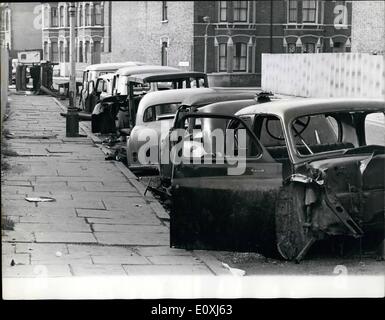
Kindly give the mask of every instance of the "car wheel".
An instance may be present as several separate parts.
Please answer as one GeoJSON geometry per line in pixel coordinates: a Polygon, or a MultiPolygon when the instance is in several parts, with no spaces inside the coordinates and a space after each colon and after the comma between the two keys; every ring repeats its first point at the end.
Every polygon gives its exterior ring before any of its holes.
{"type": "Polygon", "coordinates": [[[278,251],[283,258],[287,260],[301,260],[313,243],[314,239],[310,230],[305,227],[306,216],[305,197],[305,185],[297,183],[291,183],[281,189],[278,198],[275,215],[276,231],[277,247],[278,251]]]}

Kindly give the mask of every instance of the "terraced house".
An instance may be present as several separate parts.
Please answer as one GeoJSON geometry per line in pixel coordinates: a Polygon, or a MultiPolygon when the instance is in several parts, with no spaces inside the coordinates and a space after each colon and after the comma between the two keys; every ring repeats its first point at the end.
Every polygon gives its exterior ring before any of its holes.
{"type": "MultiPolygon", "coordinates": [[[[102,54],[110,50],[110,10],[111,2],[101,1],[99,2],[75,2],[76,12],[76,53],[77,69],[79,71],[87,65],[96,63],[100,63],[102,54]]],[[[70,2],[46,2],[42,4],[43,24],[43,29],[42,43],[44,59],[59,63],[59,72],[60,76],[68,76],[69,72],[69,22],[69,12],[70,2]]]]}
{"type": "Polygon", "coordinates": [[[118,59],[145,60],[150,63],[156,63],[201,71],[207,70],[211,83],[215,85],[260,85],[261,53],[308,53],[349,51],[351,44],[351,1],[299,0],[259,0],[257,1],[149,1],[112,2],[112,43],[111,54],[105,56],[106,61],[117,61],[118,59]]]}

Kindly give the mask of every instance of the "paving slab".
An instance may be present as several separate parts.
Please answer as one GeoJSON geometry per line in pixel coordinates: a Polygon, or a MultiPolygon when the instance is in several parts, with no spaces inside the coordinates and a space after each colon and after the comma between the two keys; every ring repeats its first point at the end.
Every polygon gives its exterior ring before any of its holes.
{"type": "Polygon", "coordinates": [[[151,225],[134,225],[106,224],[93,224],[92,227],[95,232],[101,231],[116,232],[138,232],[138,231],[142,232],[163,233],[169,233],[169,228],[168,230],[165,226],[159,225],[155,226],[151,225]]]}
{"type": "Polygon", "coordinates": [[[184,275],[192,275],[203,276],[214,275],[208,268],[203,265],[123,265],[123,267],[129,276],[148,275],[154,276],[159,275],[175,276],[184,275]]]}
{"type": "Polygon", "coordinates": [[[135,251],[139,253],[140,255],[148,257],[151,256],[177,256],[181,255],[186,256],[191,256],[193,252],[182,249],[179,249],[171,248],[168,246],[151,246],[147,247],[135,247],[135,251]]]}
{"type": "Polygon", "coordinates": [[[77,276],[120,276],[127,275],[126,271],[125,270],[122,265],[116,264],[107,264],[99,265],[101,264],[97,265],[71,265],[71,269],[74,275],[77,276]]]}
{"type": "Polygon", "coordinates": [[[161,256],[149,256],[146,258],[154,264],[159,264],[164,265],[162,264],[173,265],[182,265],[199,264],[203,264],[200,260],[195,257],[191,256],[178,255],[168,256],[165,255],[161,256]]]}
{"type": "Polygon", "coordinates": [[[83,265],[88,264],[92,264],[93,262],[90,255],[84,254],[85,253],[79,254],[63,254],[59,256],[55,254],[40,254],[32,253],[31,256],[31,264],[51,265],[66,264],[70,264],[72,265],[77,264],[81,264],[83,265]]]}
{"type": "Polygon", "coordinates": [[[92,232],[91,226],[83,221],[82,223],[72,223],[74,222],[66,223],[61,223],[57,222],[51,223],[18,223],[15,227],[15,231],[19,231],[42,232],[52,231],[71,232],[92,232]]]}
{"type": "Polygon", "coordinates": [[[7,254],[2,254],[2,266],[12,266],[12,264],[19,265],[29,265],[30,263],[30,255],[26,253],[11,253],[7,254]]]}
{"type": "Polygon", "coordinates": [[[86,218],[88,223],[93,224],[102,224],[123,225],[133,225],[131,226],[140,225],[159,225],[162,223],[156,217],[148,216],[125,216],[121,217],[119,216],[116,218],[110,216],[106,218],[96,218],[90,217],[92,218],[86,218]]]}
{"type": "Polygon", "coordinates": [[[58,264],[60,265],[18,265],[11,267],[3,268],[2,274],[3,278],[19,277],[23,278],[40,277],[67,277],[72,276],[69,265],[58,264]]]}
{"type": "Polygon", "coordinates": [[[137,255],[137,254],[132,248],[117,246],[99,245],[90,245],[72,244],[68,244],[67,246],[69,253],[73,254],[80,253],[88,254],[94,256],[102,255],[103,256],[126,256],[137,255]]]}
{"type": "Polygon", "coordinates": [[[35,232],[36,242],[44,243],[45,242],[50,243],[48,242],[55,243],[96,243],[97,241],[95,238],[93,233],[89,232],[35,232]]]}
{"type": "Polygon", "coordinates": [[[148,260],[144,257],[143,257],[136,255],[129,256],[127,255],[123,256],[115,255],[95,255],[97,256],[92,256],[92,260],[94,264],[116,264],[123,265],[121,264],[131,265],[135,265],[139,264],[141,265],[150,264],[149,260],[148,260]]]}
{"type": "Polygon", "coordinates": [[[98,242],[102,244],[119,245],[130,245],[134,246],[139,245],[168,245],[169,241],[169,237],[168,234],[162,233],[140,232],[123,233],[111,232],[93,232],[98,242]]]}
{"type": "Polygon", "coordinates": [[[22,253],[43,254],[48,254],[53,255],[57,253],[58,252],[65,254],[69,253],[66,244],[56,243],[16,243],[15,246],[16,253],[22,253]]]}

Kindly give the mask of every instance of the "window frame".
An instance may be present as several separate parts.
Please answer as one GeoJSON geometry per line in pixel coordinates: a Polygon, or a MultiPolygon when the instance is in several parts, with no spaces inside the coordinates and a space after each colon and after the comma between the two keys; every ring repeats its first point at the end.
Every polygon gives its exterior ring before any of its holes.
{"type": "Polygon", "coordinates": [[[65,26],[64,23],[64,7],[63,5],[59,7],[59,27],[63,27],[65,26]]]}
{"type": "Polygon", "coordinates": [[[227,58],[228,51],[227,48],[227,43],[220,43],[218,46],[218,72],[226,72],[228,71],[227,58]],[[221,59],[224,59],[225,64],[224,62],[225,68],[223,69],[221,69],[221,59]],[[221,55],[221,48],[224,48],[224,55],[221,55]]]}
{"type": "Polygon", "coordinates": [[[95,3],[94,6],[94,25],[98,25],[98,26],[102,25],[102,7],[100,3],[95,3]],[[96,9],[99,8],[99,10],[96,9]]]}
{"type": "Polygon", "coordinates": [[[318,1],[316,0],[303,0],[302,3],[302,23],[305,24],[317,24],[318,20],[318,1]],[[314,13],[314,21],[308,19],[310,18],[311,13],[314,13]],[[308,4],[309,4],[309,6],[305,8],[305,3],[308,4]],[[310,5],[314,3],[314,8],[310,5]],[[307,20],[305,20],[305,16],[307,16],[307,20]],[[305,13],[306,11],[306,15],[305,13]]]}
{"type": "Polygon", "coordinates": [[[241,42],[237,42],[233,44],[233,72],[248,72],[247,67],[248,52],[248,48],[247,43],[241,42]],[[241,68],[242,62],[244,59],[244,69],[241,68]],[[242,55],[242,49],[244,48],[245,55],[242,55]],[[240,55],[238,57],[237,54],[238,47],[240,55]],[[238,65],[238,68],[236,68],[236,65],[238,65]]]}
{"type": "Polygon", "coordinates": [[[228,8],[228,4],[227,1],[219,1],[218,12],[218,21],[221,22],[227,22],[228,20],[228,16],[227,12],[228,8]],[[222,19],[222,13],[224,13],[224,19],[222,19]],[[224,5],[226,6],[223,6],[224,5]]]}
{"type": "Polygon", "coordinates": [[[287,0],[287,23],[290,24],[297,24],[298,22],[298,0],[287,0]],[[295,14],[295,18],[293,21],[291,18],[294,10],[295,14]],[[295,6],[290,6],[293,4],[295,4],[295,6]]]}
{"type": "Polygon", "coordinates": [[[51,7],[51,27],[58,27],[58,12],[57,7],[51,7]]]}
{"type": "Polygon", "coordinates": [[[162,21],[168,21],[168,6],[167,1],[162,1],[162,21]]]}
{"type": "Polygon", "coordinates": [[[84,25],[87,26],[91,26],[91,9],[90,4],[86,3],[88,4],[85,4],[85,11],[84,15],[85,17],[85,21],[84,25]]]}
{"type": "Polygon", "coordinates": [[[232,1],[233,9],[233,22],[242,23],[247,23],[249,19],[248,15],[249,13],[249,6],[248,1],[232,1]],[[241,20],[241,16],[242,10],[245,10],[246,12],[245,16],[245,20],[241,20]],[[246,7],[242,7],[243,2],[244,3],[246,4],[246,7]],[[236,20],[236,10],[238,13],[238,17],[236,20]],[[238,6],[235,5],[237,4],[238,6]]]}

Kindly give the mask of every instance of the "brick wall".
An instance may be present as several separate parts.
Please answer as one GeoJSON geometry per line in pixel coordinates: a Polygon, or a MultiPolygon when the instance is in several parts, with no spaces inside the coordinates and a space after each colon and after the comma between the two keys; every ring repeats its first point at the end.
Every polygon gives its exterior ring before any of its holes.
{"type": "Polygon", "coordinates": [[[122,61],[137,60],[159,65],[161,64],[161,41],[168,41],[168,66],[178,67],[180,61],[189,62],[189,66],[184,69],[190,70],[192,59],[191,51],[193,42],[193,2],[174,1],[168,1],[168,21],[162,22],[162,1],[141,1],[119,2],[112,2],[112,26],[111,33],[112,43],[110,60],[114,62],[122,61]]]}
{"type": "Polygon", "coordinates": [[[378,52],[385,51],[385,1],[353,1],[352,24],[352,52],[371,52],[376,51],[378,52]]]}

